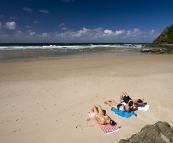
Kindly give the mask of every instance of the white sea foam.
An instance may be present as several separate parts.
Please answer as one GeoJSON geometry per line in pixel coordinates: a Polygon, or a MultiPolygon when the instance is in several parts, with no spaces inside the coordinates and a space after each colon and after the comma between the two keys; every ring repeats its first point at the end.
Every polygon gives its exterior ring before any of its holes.
{"type": "Polygon", "coordinates": [[[0,50],[10,50],[25,49],[69,49],[74,50],[87,49],[102,48],[123,48],[121,49],[125,48],[123,49],[131,48],[138,49],[142,48],[142,45],[138,44],[106,44],[108,45],[102,44],[104,45],[100,44],[96,45],[97,44],[87,44],[83,45],[53,45],[43,46],[45,45],[41,46],[16,46],[18,45],[14,46],[0,46],[0,50]]]}

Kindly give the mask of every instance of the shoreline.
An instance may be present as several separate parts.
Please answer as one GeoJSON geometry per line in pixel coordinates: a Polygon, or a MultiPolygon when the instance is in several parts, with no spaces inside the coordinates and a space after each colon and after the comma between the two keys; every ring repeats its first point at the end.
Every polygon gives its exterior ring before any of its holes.
{"type": "Polygon", "coordinates": [[[91,52],[93,51],[87,52],[65,53],[53,53],[55,52],[51,50],[31,50],[27,51],[23,50],[9,50],[11,51],[5,50],[1,50],[0,63],[4,63],[19,62],[27,62],[42,61],[57,60],[72,59],[89,58],[95,57],[118,56],[142,56],[147,55],[149,54],[138,52],[140,51],[117,51],[109,52],[111,51],[101,52],[91,52]],[[48,51],[48,53],[46,52],[48,51]]]}
{"type": "Polygon", "coordinates": [[[173,55],[147,55],[143,56],[111,56],[93,57],[74,59],[52,60],[42,61],[6,63],[1,64],[0,75],[0,89],[1,93],[0,98],[0,112],[1,116],[0,121],[0,137],[2,142],[9,143],[13,140],[13,143],[23,142],[28,143],[34,143],[38,142],[51,143],[61,142],[72,143],[81,142],[86,143],[90,142],[101,143],[108,142],[112,143],[117,142],[121,139],[129,138],[133,134],[139,132],[141,128],[148,124],[153,124],[159,121],[166,121],[171,125],[173,125],[173,113],[172,109],[173,105],[172,101],[173,93],[173,68],[172,63],[173,59],[173,55]],[[151,108],[147,111],[136,111],[138,117],[132,117],[128,119],[122,118],[111,112],[110,107],[104,104],[104,100],[113,99],[119,102],[119,95],[125,91],[134,99],[142,98],[142,96],[151,108]],[[99,103],[109,116],[123,127],[118,132],[105,136],[101,130],[89,119],[88,112],[93,105],[98,105],[99,103]]]}

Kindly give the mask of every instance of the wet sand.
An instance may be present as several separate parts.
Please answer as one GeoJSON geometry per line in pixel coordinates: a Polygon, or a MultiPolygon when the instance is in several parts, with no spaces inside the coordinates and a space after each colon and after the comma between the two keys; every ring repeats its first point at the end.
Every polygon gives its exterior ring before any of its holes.
{"type": "Polygon", "coordinates": [[[139,55],[147,55],[138,51],[129,51],[128,49],[119,51],[117,49],[115,50],[97,51],[88,50],[88,51],[84,49],[83,50],[79,50],[57,49],[18,49],[16,50],[0,50],[0,63],[20,62],[27,62],[42,61],[55,60],[70,59],[87,58],[94,57],[113,56],[123,56],[134,55],[132,56],[139,55]]]}

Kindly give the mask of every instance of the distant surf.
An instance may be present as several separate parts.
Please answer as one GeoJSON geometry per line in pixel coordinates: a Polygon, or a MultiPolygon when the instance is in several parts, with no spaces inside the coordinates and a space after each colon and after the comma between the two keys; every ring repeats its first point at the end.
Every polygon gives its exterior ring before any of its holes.
{"type": "Polygon", "coordinates": [[[144,45],[145,44],[133,43],[93,43],[43,43],[1,43],[0,46],[0,62],[6,62],[10,61],[11,62],[19,61],[25,61],[46,60],[53,59],[74,58],[81,58],[85,57],[102,56],[113,56],[124,55],[122,56],[129,55],[139,55],[143,54],[140,51],[144,48],[149,48],[144,45]]]}
{"type": "Polygon", "coordinates": [[[135,44],[117,43],[119,44],[110,43],[106,44],[108,43],[103,44],[101,43],[90,44],[92,43],[77,43],[79,44],[73,43],[61,43],[59,44],[55,43],[49,44],[51,43],[14,43],[10,44],[0,44],[0,50],[4,50],[23,49],[64,49],[73,50],[89,49],[93,49],[97,50],[102,49],[108,50],[109,49],[139,49],[143,46],[140,44],[135,44]]]}

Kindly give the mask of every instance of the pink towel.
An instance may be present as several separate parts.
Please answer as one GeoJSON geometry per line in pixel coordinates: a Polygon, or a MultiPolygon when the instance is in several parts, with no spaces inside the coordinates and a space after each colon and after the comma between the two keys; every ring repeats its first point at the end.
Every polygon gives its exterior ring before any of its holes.
{"type": "Polygon", "coordinates": [[[95,114],[94,113],[90,113],[88,114],[90,118],[91,118],[93,122],[95,122],[98,126],[105,134],[106,135],[110,134],[117,131],[121,128],[121,124],[120,126],[117,122],[116,125],[112,126],[113,125],[101,125],[97,123],[94,117],[95,117],[95,114]]]}

